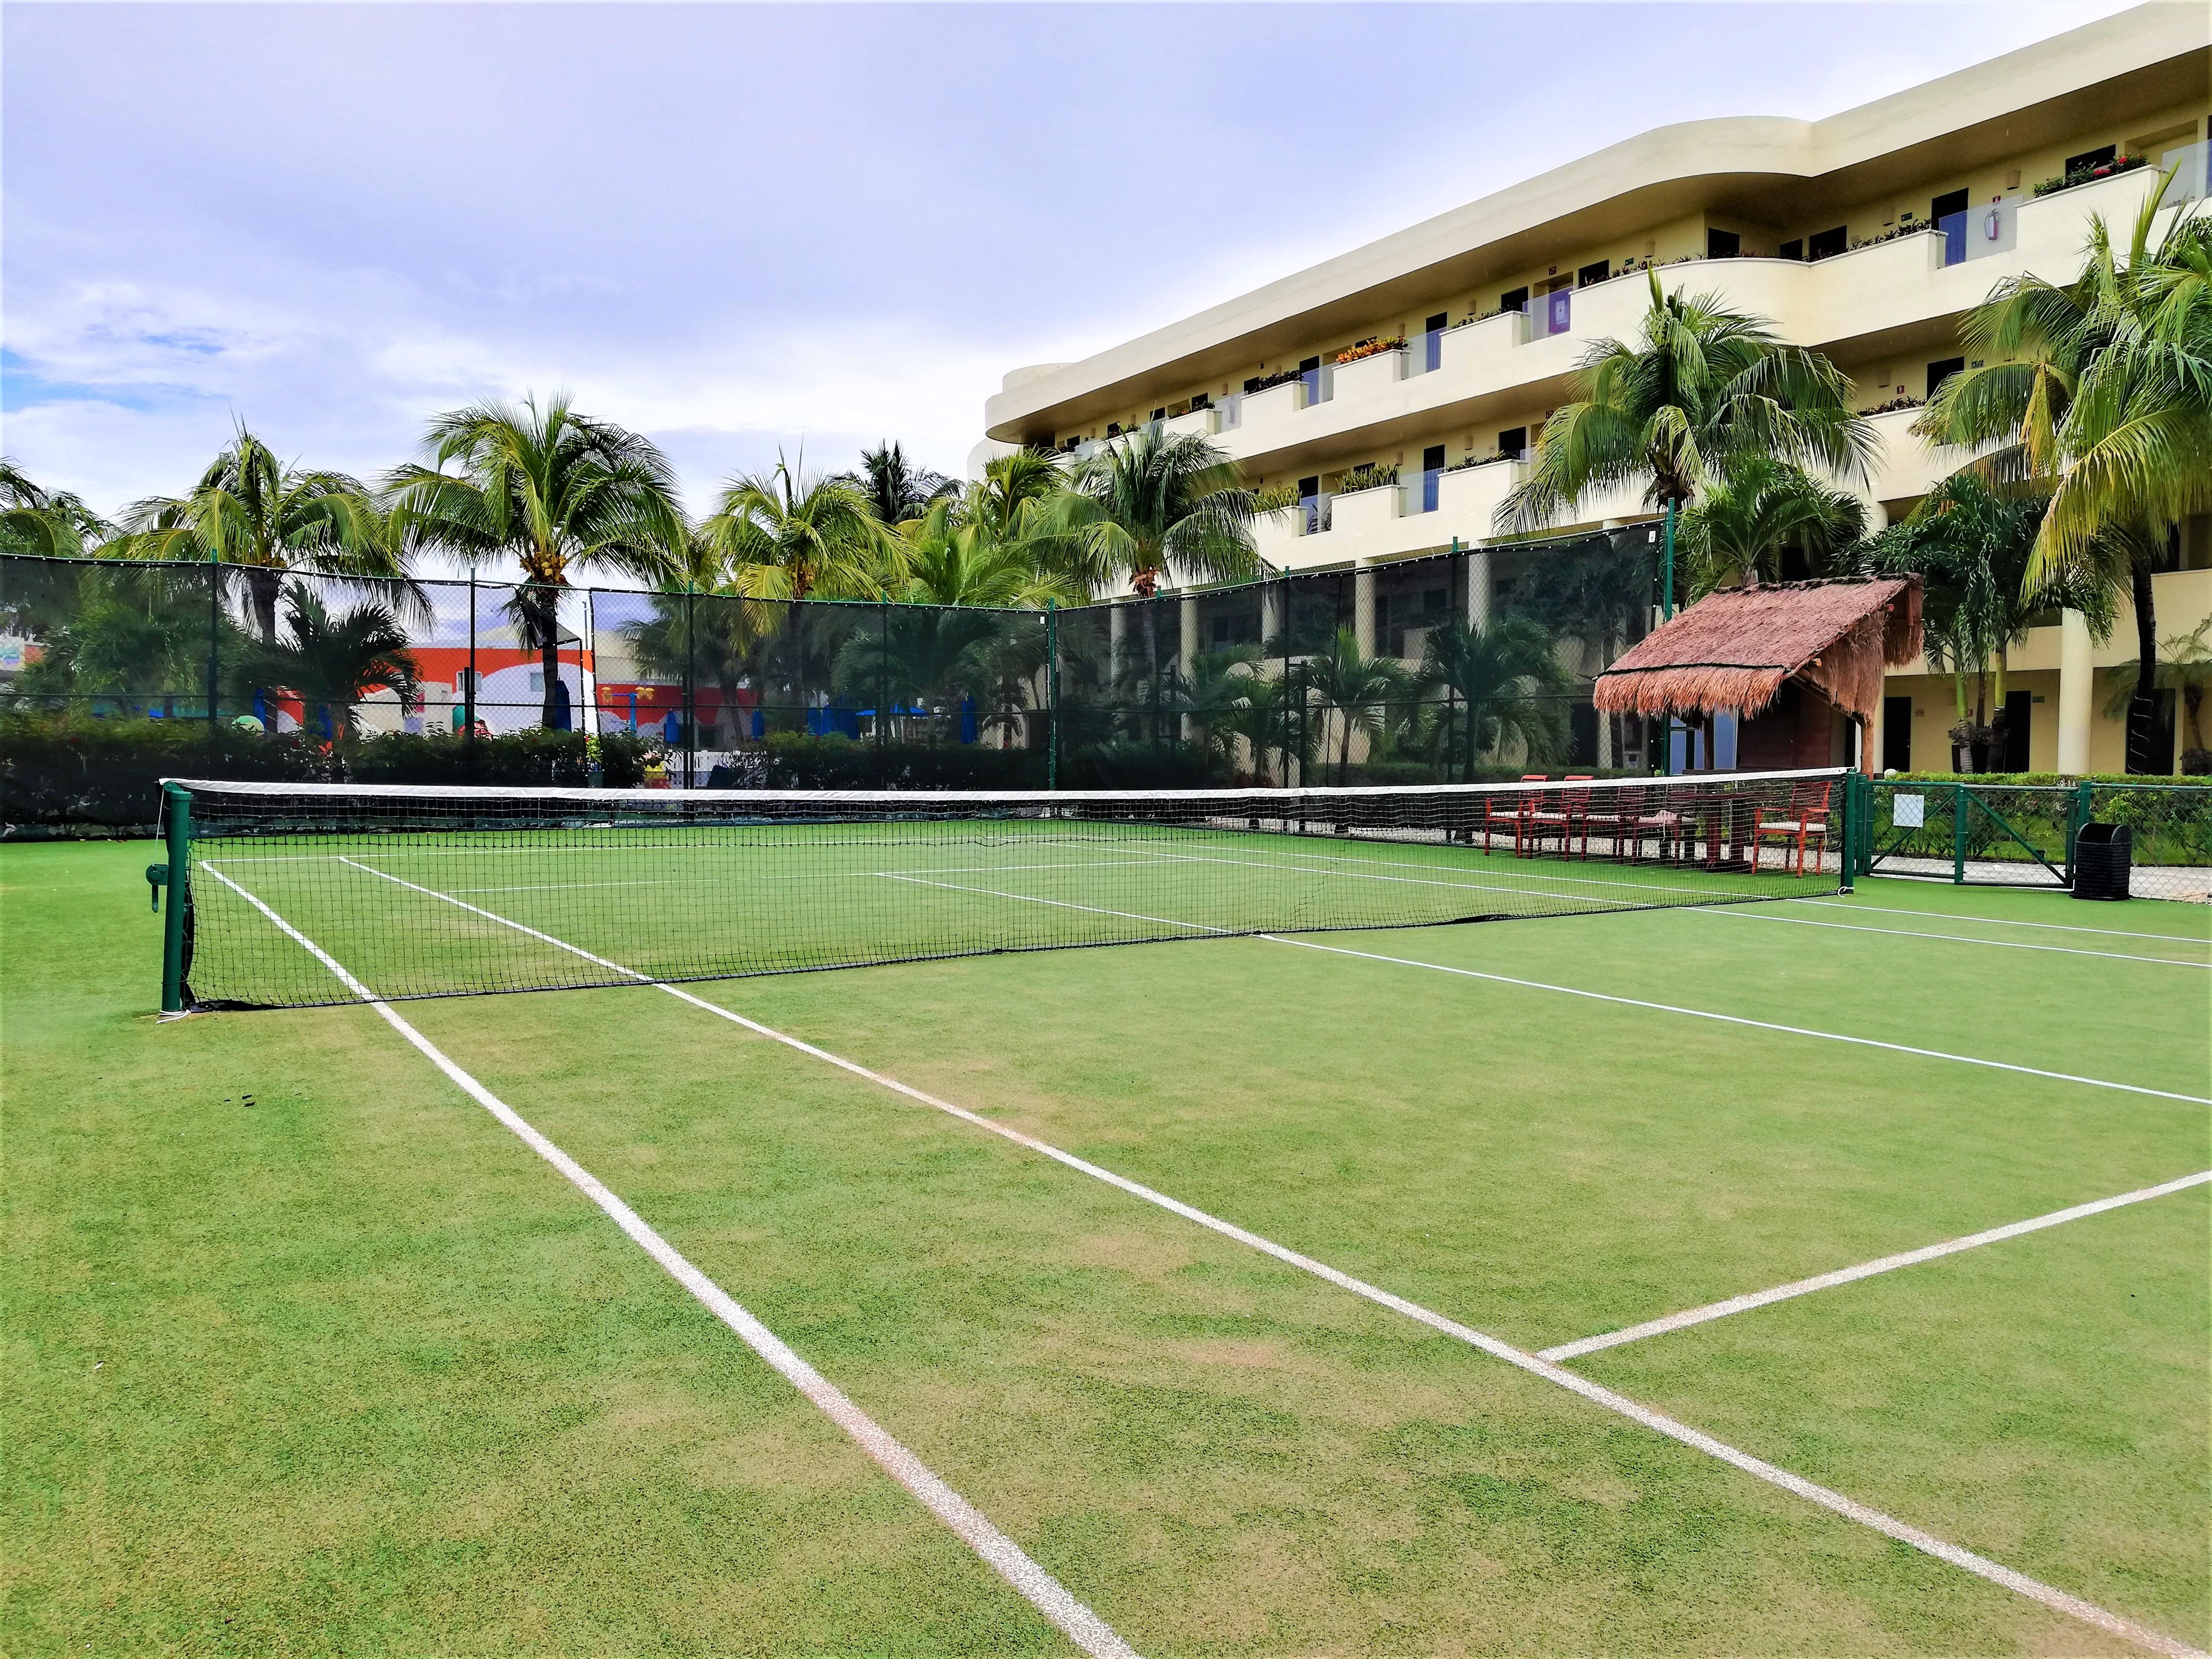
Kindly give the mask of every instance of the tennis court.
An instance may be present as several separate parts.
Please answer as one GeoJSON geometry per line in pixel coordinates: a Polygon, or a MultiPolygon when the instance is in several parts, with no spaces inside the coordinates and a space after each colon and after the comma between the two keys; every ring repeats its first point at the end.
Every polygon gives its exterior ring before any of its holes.
{"type": "Polygon", "coordinates": [[[20,1519],[11,1647],[268,1644],[290,1631],[362,1650],[1090,1651],[2186,1652],[2206,1645],[2212,911],[1871,880],[1723,860],[1526,857],[1414,826],[1128,823],[794,828],[585,833],[263,834],[205,848],[194,978],[243,963],[268,1000],[353,1002],[155,1022],[143,846],[7,849],[18,1340],[15,1408],[34,1502],[20,1519]],[[362,1004],[498,982],[586,988],[362,1004]],[[857,935],[852,955],[932,957],[803,974],[857,935]]]}

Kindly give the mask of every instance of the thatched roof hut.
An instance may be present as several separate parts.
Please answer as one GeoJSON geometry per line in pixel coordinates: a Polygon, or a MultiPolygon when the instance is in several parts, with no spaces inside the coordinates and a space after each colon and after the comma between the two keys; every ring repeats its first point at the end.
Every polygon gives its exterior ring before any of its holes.
{"type": "Polygon", "coordinates": [[[1723,590],[1708,595],[1664,623],[1600,675],[1593,696],[1600,712],[1699,719],[1725,711],[1749,718],[1767,708],[1791,679],[1805,683],[1844,714],[1870,721],[1881,697],[1885,665],[1901,667],[1921,651],[1921,586],[1917,577],[1864,580],[1821,580],[1723,590]]]}

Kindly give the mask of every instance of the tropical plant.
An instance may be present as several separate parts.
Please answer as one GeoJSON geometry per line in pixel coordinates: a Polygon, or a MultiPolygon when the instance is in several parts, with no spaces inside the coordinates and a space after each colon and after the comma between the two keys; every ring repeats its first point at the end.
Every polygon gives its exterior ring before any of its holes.
{"type": "Polygon", "coordinates": [[[1054,498],[1056,526],[1070,544],[1074,569],[1095,591],[1124,579],[1140,599],[1154,596],[1163,578],[1173,574],[1186,582],[1249,580],[1262,572],[1250,538],[1251,498],[1235,462],[1202,434],[1146,430],[1106,443],[1077,467],[1069,489],[1054,498]]]}
{"type": "Polygon", "coordinates": [[[296,580],[285,587],[283,629],[276,641],[262,643],[252,656],[252,675],[261,684],[288,690],[299,698],[323,736],[353,735],[357,730],[356,700],[374,690],[390,690],[405,699],[412,695],[417,675],[406,636],[392,606],[373,601],[362,602],[334,617],[318,592],[296,580]]]}
{"type": "Polygon", "coordinates": [[[46,490],[32,481],[13,460],[0,456],[0,552],[52,556],[76,556],[83,552],[88,543],[96,544],[112,538],[114,531],[72,492],[46,490]]]}
{"type": "Polygon", "coordinates": [[[2050,503],[2022,579],[2032,590],[2087,583],[2131,599],[2137,632],[2138,682],[2128,722],[2130,770],[2146,770],[2157,656],[2153,572],[2183,519],[2212,509],[2212,221],[2197,203],[2185,207],[2154,243],[2152,232],[2172,179],[2168,173],[2138,211],[2123,258],[2101,215],[2092,216],[2081,272],[2063,287],[2028,273],[2001,281],[1961,325],[1961,343],[1984,364],[1945,380],[1913,430],[1941,444],[1996,447],[1969,465],[1991,483],[2049,493],[2050,503]]]}
{"type": "Polygon", "coordinates": [[[225,700],[240,691],[248,642],[219,609],[210,610],[209,586],[198,572],[161,568],[141,569],[90,562],[68,569],[66,577],[35,597],[40,654],[12,678],[8,689],[15,698],[36,705],[64,708],[87,700],[110,700],[127,714],[167,708],[180,697],[198,700],[207,696],[211,667],[221,676],[216,696],[225,700]]]}
{"type": "Polygon", "coordinates": [[[1233,759],[1235,738],[1242,732],[1238,717],[1249,706],[1255,686],[1261,678],[1255,670],[1261,656],[1258,646],[1248,643],[1198,652],[1190,658],[1187,673],[1181,678],[1175,706],[1190,724],[1202,748],[1225,759],[1233,759]]]}
{"type": "Polygon", "coordinates": [[[1224,725],[1245,741],[1252,754],[1255,770],[1264,785],[1271,777],[1268,757],[1273,753],[1281,763],[1273,775],[1287,785],[1293,757],[1303,766],[1310,765],[1315,732],[1310,722],[1294,721],[1291,717],[1291,684],[1282,677],[1253,672],[1242,676],[1241,700],[1230,710],[1224,725]]]}
{"type": "Polygon", "coordinates": [[[836,481],[850,487],[865,500],[879,523],[890,527],[921,516],[938,501],[959,490],[959,482],[909,462],[898,441],[884,441],[872,449],[863,448],[860,465],[857,471],[838,475],[836,481]]]}
{"type": "Polygon", "coordinates": [[[1395,658],[1366,655],[1361,649],[1355,629],[1340,628],[1324,649],[1306,659],[1302,684],[1309,702],[1334,715],[1339,743],[1337,781],[1341,785],[1348,768],[1352,735],[1358,731],[1371,741],[1381,730],[1388,704],[1409,694],[1408,682],[1401,666],[1395,658]]]}
{"type": "MultiPolygon", "coordinates": [[[[2185,712],[2185,771],[2203,771],[2207,767],[2186,763],[2193,757],[2205,757],[2208,749],[2199,716],[2208,691],[2212,690],[2212,619],[2206,617],[2191,634],[2170,635],[2161,645],[2160,656],[2154,666],[2156,687],[2176,693],[2185,712]]],[[[2123,718],[2128,714],[2139,681],[2139,665],[2131,661],[2104,671],[2116,685],[2105,709],[2107,718],[2123,718]]]]}
{"type": "MultiPolygon", "coordinates": [[[[1588,494],[1640,483],[1647,502],[1666,511],[1670,549],[1675,514],[1735,468],[1755,458],[1788,461],[1863,480],[1879,441],[1871,425],[1848,408],[1849,381],[1822,353],[1783,342],[1765,319],[1729,309],[1718,295],[1663,292],[1656,272],[1650,275],[1650,305],[1635,344],[1608,337],[1592,342],[1575,368],[1572,399],[1553,410],[1542,428],[1527,478],[1508,494],[1496,517],[1500,528],[1529,532],[1558,521],[1588,494]]],[[[1671,595],[1671,564],[1663,579],[1671,595]]]]}
{"type": "Polygon", "coordinates": [[[1888,575],[1915,574],[1923,578],[1923,638],[1931,665],[1953,677],[1958,720],[1978,733],[1988,731],[1990,703],[2003,706],[2008,652],[2024,640],[2039,609],[2046,604],[2074,601],[2105,629],[2111,626],[2110,592],[2090,583],[2031,593],[2023,582],[2045,511],[2045,497],[1996,489],[1973,471],[1961,471],[1941,482],[1909,517],[1863,544],[1853,555],[1853,571],[1888,575]]]}
{"type": "Polygon", "coordinates": [[[1744,462],[1718,481],[1682,517],[1680,534],[1692,599],[1722,587],[1740,586],[1749,580],[1792,580],[1826,574],[1834,559],[1861,540],[1865,530],[1865,504],[1859,495],[1824,483],[1795,464],[1757,457],[1744,462]]]}
{"type": "Polygon", "coordinates": [[[1288,510],[1297,506],[1299,498],[1294,483],[1286,481],[1254,490],[1251,500],[1251,510],[1254,516],[1288,510]]]}
{"type": "Polygon", "coordinates": [[[766,471],[733,477],[724,487],[716,510],[701,526],[708,543],[727,564],[738,585],[755,598],[797,599],[880,598],[899,581],[903,545],[877,516],[866,495],[847,482],[805,472],[803,454],[795,464],[780,456],[766,471]]]}
{"type": "MultiPolygon", "coordinates": [[[[231,445],[216,457],[185,496],[143,498],[125,509],[125,532],[100,548],[103,556],[191,562],[212,561],[242,571],[255,628],[264,644],[276,641],[277,600],[287,574],[300,571],[386,580],[406,577],[404,555],[362,483],[345,473],[288,467],[241,422],[231,445]]],[[[418,591],[403,590],[399,601],[413,611],[424,608],[418,591]]]]}
{"type": "Polygon", "coordinates": [[[1397,483],[1399,477],[1399,467],[1394,463],[1363,463],[1347,471],[1340,476],[1336,494],[1346,495],[1397,483]]]}
{"type": "Polygon", "coordinates": [[[528,647],[540,653],[544,679],[543,725],[552,728],[558,721],[559,600],[573,571],[609,571],[658,586],[681,572],[688,539],[672,468],[659,449],[641,435],[575,412],[564,393],[555,393],[541,408],[533,396],[519,406],[490,401],[441,415],[430,423],[423,444],[433,465],[403,465],[386,481],[401,544],[439,549],[471,562],[512,558],[524,574],[509,605],[528,647]]]}
{"type": "Polygon", "coordinates": [[[923,516],[899,526],[905,546],[898,562],[902,579],[889,596],[915,604],[1041,609],[1048,602],[1063,605],[1082,603],[1089,595],[1076,577],[1039,563],[1037,535],[1023,533],[1019,526],[1036,516],[1017,508],[1011,514],[980,484],[963,495],[941,498],[923,516]]]}
{"type": "Polygon", "coordinates": [[[757,666],[761,641],[773,630],[772,608],[759,605],[709,571],[696,573],[684,589],[657,592],[649,598],[650,615],[623,626],[633,659],[643,675],[661,682],[696,687],[702,682],[712,683],[720,692],[715,746],[726,746],[738,735],[736,725],[740,711],[740,691],[757,666]]]}
{"type": "Polygon", "coordinates": [[[1463,775],[1470,778],[1480,757],[1496,757],[1517,746],[1527,764],[1545,764],[1567,751],[1569,731],[1565,702],[1574,681],[1559,659],[1553,639],[1541,625],[1526,617],[1504,617],[1480,629],[1455,617],[1427,631],[1419,681],[1455,696],[1467,706],[1460,756],[1463,775]]]}

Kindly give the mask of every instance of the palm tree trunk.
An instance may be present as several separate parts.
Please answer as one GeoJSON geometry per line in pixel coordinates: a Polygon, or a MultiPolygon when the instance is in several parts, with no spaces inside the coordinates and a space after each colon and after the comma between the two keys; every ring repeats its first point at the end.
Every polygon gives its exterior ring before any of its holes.
{"type": "Polygon", "coordinates": [[[246,572],[249,596],[257,629],[263,644],[271,646],[276,643],[276,611],[281,590],[282,573],[274,568],[264,566],[248,566],[246,572]]]}
{"type": "Polygon", "coordinates": [[[2126,730],[2126,770],[2130,774],[2143,775],[2166,770],[2166,757],[2154,757],[2150,751],[2156,705],[2157,643],[2152,570],[2148,558],[2139,554],[2131,563],[2132,597],[2137,635],[2137,681],[2130,702],[2126,730]]]}

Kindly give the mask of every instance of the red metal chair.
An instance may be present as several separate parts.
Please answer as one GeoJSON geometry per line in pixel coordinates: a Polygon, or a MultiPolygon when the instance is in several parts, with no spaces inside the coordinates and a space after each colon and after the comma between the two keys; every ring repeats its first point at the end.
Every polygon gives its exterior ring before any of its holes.
{"type": "MultiPolygon", "coordinates": [[[[1543,840],[1556,836],[1563,859],[1571,857],[1573,840],[1578,830],[1582,838],[1582,856],[1587,860],[1589,820],[1593,790],[1569,788],[1529,797],[1529,836],[1534,846],[1528,856],[1540,856],[1543,840]]],[[[1565,775],[1567,784],[1594,782],[1590,775],[1565,775]]]]}
{"type": "MultiPolygon", "coordinates": [[[[1482,799],[1483,811],[1480,823],[1486,853],[1492,850],[1491,836],[1494,833],[1504,834],[1509,827],[1513,836],[1516,854],[1521,856],[1523,836],[1536,795],[1526,791],[1515,799],[1499,791],[1485,793],[1482,799]]],[[[1546,775],[1522,775],[1522,783],[1546,781],[1546,775]]]]}
{"type": "Polygon", "coordinates": [[[1769,819],[1769,808],[1762,805],[1756,811],[1752,836],[1751,861],[1756,870],[1759,848],[1770,838],[1785,842],[1784,868],[1788,868],[1788,844],[1795,842],[1796,872],[1801,878],[1806,872],[1808,847],[1812,845],[1816,860],[1824,852],[1832,780],[1801,781],[1792,785],[1790,802],[1782,817],[1769,819]]]}

